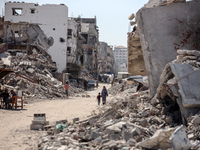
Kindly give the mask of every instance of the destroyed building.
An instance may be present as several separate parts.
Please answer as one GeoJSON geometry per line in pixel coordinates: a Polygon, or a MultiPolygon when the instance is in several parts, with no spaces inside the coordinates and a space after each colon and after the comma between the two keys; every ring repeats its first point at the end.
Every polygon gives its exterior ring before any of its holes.
{"type": "MultiPolygon", "coordinates": [[[[134,75],[140,75],[144,76],[147,75],[144,61],[142,49],[141,45],[139,32],[136,27],[135,31],[129,32],[128,35],[128,43],[127,41],[128,45],[128,72],[134,75]]],[[[130,23],[131,25],[131,22],[130,23]]]]}
{"type": "Polygon", "coordinates": [[[43,50],[50,54],[53,60],[56,64],[58,68],[58,72],[63,72],[63,70],[66,70],[67,58],[67,46],[68,12],[68,8],[64,5],[52,5],[48,4],[39,6],[38,4],[30,3],[24,3],[8,2],[5,3],[4,36],[4,42],[9,44],[8,49],[15,50],[22,49],[26,51],[32,45],[28,45],[28,42],[32,41],[38,48],[43,50]],[[44,33],[45,37],[39,37],[40,33],[44,33]]]}
{"type": "Polygon", "coordinates": [[[65,71],[69,73],[74,77],[78,77],[80,74],[81,68],[83,65],[83,56],[82,45],[83,41],[85,41],[84,37],[82,37],[80,33],[81,29],[80,27],[81,25],[73,18],[69,18],[68,23],[68,30],[67,47],[67,71],[65,71]]]}
{"type": "Polygon", "coordinates": [[[92,18],[84,18],[78,17],[76,18],[72,18],[77,22],[78,26],[78,51],[83,54],[83,55],[79,57],[80,61],[83,62],[81,68],[82,66],[82,72],[86,72],[91,74],[96,78],[97,78],[98,72],[98,53],[99,35],[99,30],[97,24],[96,17],[92,18]]]}
{"type": "Polygon", "coordinates": [[[100,74],[108,74],[106,73],[116,74],[115,62],[114,57],[113,51],[111,46],[110,46],[105,42],[99,42],[98,55],[98,69],[100,74]]]}
{"type": "Polygon", "coordinates": [[[177,49],[194,50],[200,50],[200,43],[199,39],[200,33],[199,14],[199,10],[200,2],[196,1],[180,2],[166,3],[166,6],[164,2],[158,1],[151,1],[137,12],[137,21],[143,53],[145,65],[147,71],[150,88],[151,93],[152,97],[156,92],[156,90],[159,84],[159,79],[162,72],[166,64],[175,59],[177,55],[177,49]]]}
{"type": "MultiPolygon", "coordinates": [[[[132,46],[137,48],[134,56],[137,58],[139,53],[144,56],[144,61],[148,77],[151,96],[158,99],[168,112],[178,113],[177,116],[182,117],[183,124],[187,124],[187,118],[191,115],[197,114],[199,111],[199,91],[198,93],[199,85],[198,81],[199,71],[199,52],[200,48],[199,41],[200,26],[198,17],[200,2],[198,1],[170,1],[166,2],[162,1],[151,1],[137,12],[137,23],[139,31],[137,30],[130,34],[129,35],[129,44],[133,43],[132,46]],[[142,52],[138,52],[141,41],[142,52]],[[140,42],[137,40],[140,38],[140,42]]],[[[143,57],[135,66],[143,64],[143,57]]]]}

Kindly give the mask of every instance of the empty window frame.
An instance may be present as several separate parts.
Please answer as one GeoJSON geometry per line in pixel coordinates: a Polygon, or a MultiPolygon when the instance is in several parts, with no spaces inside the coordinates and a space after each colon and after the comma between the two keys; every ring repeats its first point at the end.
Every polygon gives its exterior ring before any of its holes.
{"type": "Polygon", "coordinates": [[[22,8],[12,8],[12,12],[13,16],[18,16],[22,15],[22,8]]]}
{"type": "Polygon", "coordinates": [[[19,35],[19,31],[15,31],[15,37],[21,37],[19,35]]]}
{"type": "Polygon", "coordinates": [[[35,14],[36,10],[37,9],[31,8],[30,11],[31,14],[35,14]]]}
{"type": "Polygon", "coordinates": [[[70,53],[71,53],[71,47],[67,47],[67,52],[70,53]]]}
{"type": "Polygon", "coordinates": [[[72,36],[72,29],[68,29],[68,35],[71,36],[72,36]]]}

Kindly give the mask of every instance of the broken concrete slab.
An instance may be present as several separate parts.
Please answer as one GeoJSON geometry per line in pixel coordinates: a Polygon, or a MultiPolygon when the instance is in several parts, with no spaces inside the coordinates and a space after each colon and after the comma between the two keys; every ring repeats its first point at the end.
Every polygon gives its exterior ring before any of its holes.
{"type": "Polygon", "coordinates": [[[181,150],[179,149],[183,150],[187,150],[190,149],[191,145],[191,144],[187,136],[186,131],[183,125],[179,127],[178,127],[171,136],[170,139],[171,142],[173,147],[173,150],[181,150]]]}
{"type": "Polygon", "coordinates": [[[168,129],[162,130],[157,130],[154,135],[150,138],[141,142],[136,144],[137,147],[139,147],[151,149],[164,149],[171,148],[172,146],[171,142],[170,141],[170,137],[176,129],[175,128],[172,128],[168,129]]]}
{"type": "Polygon", "coordinates": [[[159,84],[159,78],[166,64],[175,59],[177,55],[176,51],[179,49],[185,49],[194,50],[192,49],[200,50],[200,47],[196,45],[198,45],[198,36],[194,33],[199,32],[200,25],[197,22],[200,11],[198,8],[200,7],[200,1],[188,1],[190,2],[177,3],[173,3],[169,5],[145,8],[140,9],[137,13],[137,22],[140,36],[144,59],[145,61],[145,66],[147,71],[150,88],[151,96],[153,96],[156,94],[156,90],[159,84]],[[194,20],[198,25],[194,26],[194,22],[190,20],[194,20]],[[193,13],[187,13],[193,11],[191,10],[198,10],[193,13]]]}

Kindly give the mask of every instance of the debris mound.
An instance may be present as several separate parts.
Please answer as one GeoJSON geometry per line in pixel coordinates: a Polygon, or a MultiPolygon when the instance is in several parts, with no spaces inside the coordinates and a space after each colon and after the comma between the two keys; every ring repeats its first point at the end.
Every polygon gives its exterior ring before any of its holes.
{"type": "MultiPolygon", "coordinates": [[[[22,90],[25,99],[43,99],[62,98],[66,98],[66,93],[65,95],[64,87],[61,82],[54,78],[51,72],[56,70],[57,69],[50,56],[45,56],[41,54],[35,53],[37,54],[27,55],[25,54],[17,56],[10,56],[8,53],[6,59],[1,60],[2,67],[11,69],[15,72],[13,73],[8,76],[3,80],[4,84],[7,88],[11,88],[17,90],[22,90]]],[[[70,87],[70,95],[74,97],[75,93],[83,92],[83,90],[75,87],[70,87]]]]}
{"type": "MultiPolygon", "coordinates": [[[[56,132],[54,127],[48,130],[46,136],[41,137],[38,145],[38,149],[49,148],[56,149],[60,148],[73,149],[121,149],[130,148],[134,149],[139,148],[166,148],[164,149],[171,148],[174,146],[170,140],[170,138],[174,133],[177,129],[181,127],[181,131],[186,134],[184,127],[179,126],[180,124],[175,121],[173,117],[166,115],[165,108],[161,105],[157,99],[151,98],[148,90],[140,92],[138,96],[134,96],[134,93],[130,93],[124,98],[114,98],[104,107],[100,107],[98,112],[94,113],[89,117],[83,120],[75,118],[73,123],[65,123],[66,127],[62,131],[56,132]],[[157,139],[162,139],[162,142],[161,142],[157,139]],[[150,138],[154,136],[153,140],[150,138]],[[49,139],[45,141],[43,139],[49,139]]],[[[186,131],[191,133],[193,130],[189,131],[186,131]]]]}

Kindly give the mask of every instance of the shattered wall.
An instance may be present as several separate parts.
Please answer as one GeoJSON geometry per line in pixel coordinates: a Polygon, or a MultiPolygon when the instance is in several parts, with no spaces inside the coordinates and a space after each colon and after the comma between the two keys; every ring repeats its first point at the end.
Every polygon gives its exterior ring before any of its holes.
{"type": "Polygon", "coordinates": [[[200,50],[200,22],[199,24],[200,2],[198,1],[190,1],[192,2],[178,3],[173,3],[165,6],[161,6],[149,8],[143,8],[137,12],[137,22],[138,24],[144,58],[150,86],[151,95],[155,95],[159,82],[159,78],[163,70],[165,65],[169,62],[175,59],[177,55],[176,51],[179,49],[187,49],[191,50],[193,49],[200,50]]]}
{"type": "Polygon", "coordinates": [[[85,69],[91,74],[95,77],[97,77],[98,71],[98,62],[97,58],[98,54],[99,32],[96,22],[96,17],[92,18],[81,18],[79,17],[75,20],[81,24],[81,29],[80,33],[85,39],[84,43],[82,44],[82,48],[84,55],[84,59],[83,68],[85,69]]]}
{"type": "Polygon", "coordinates": [[[9,3],[5,3],[5,20],[3,21],[9,21],[12,23],[17,23],[21,22],[32,23],[38,24],[43,31],[45,33],[47,37],[52,37],[54,42],[54,44],[49,48],[48,52],[52,57],[53,61],[57,62],[58,72],[62,72],[66,67],[67,59],[66,55],[67,51],[67,41],[68,12],[68,8],[64,5],[58,5],[48,4],[39,6],[38,4],[30,3],[15,3],[7,2],[9,3]]]}
{"type": "Polygon", "coordinates": [[[98,63],[99,73],[105,73],[106,62],[107,58],[107,46],[108,46],[106,42],[99,42],[98,53],[98,63]]]}
{"type": "Polygon", "coordinates": [[[47,37],[41,29],[37,24],[21,23],[16,23],[4,22],[4,29],[3,27],[4,35],[4,40],[3,40],[8,46],[7,52],[23,52],[29,54],[31,54],[33,49],[36,48],[38,52],[46,54],[49,47],[53,45],[53,42],[52,37],[47,37]]]}
{"type": "Polygon", "coordinates": [[[137,29],[135,32],[132,32],[128,33],[128,72],[135,75],[140,75],[145,76],[147,74],[146,71],[143,55],[140,41],[140,37],[137,29]]]}

